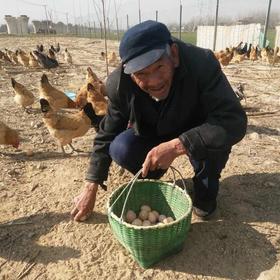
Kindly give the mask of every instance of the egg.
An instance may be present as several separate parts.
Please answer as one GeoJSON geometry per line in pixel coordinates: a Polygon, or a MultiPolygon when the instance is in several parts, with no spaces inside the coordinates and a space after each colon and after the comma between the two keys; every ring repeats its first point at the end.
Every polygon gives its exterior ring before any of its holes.
{"type": "Polygon", "coordinates": [[[144,220],[142,225],[145,226],[151,226],[151,222],[149,220],[145,220],[145,222],[144,220]]]}
{"type": "Polygon", "coordinates": [[[159,222],[163,222],[164,219],[166,219],[166,216],[164,215],[159,215],[159,219],[158,217],[159,222]]]}
{"type": "Polygon", "coordinates": [[[157,219],[156,215],[152,212],[149,212],[148,215],[148,219],[152,224],[156,223],[157,219]]]}
{"type": "Polygon", "coordinates": [[[171,217],[167,217],[168,222],[170,223],[174,221],[175,220],[171,217]]]}
{"type": "Polygon", "coordinates": [[[143,221],[148,219],[148,216],[149,212],[145,210],[141,210],[138,217],[143,221]]]}
{"type": "Polygon", "coordinates": [[[126,214],[126,220],[128,223],[132,223],[136,218],[137,217],[135,212],[131,210],[128,210],[126,214]]]}
{"type": "Polygon", "coordinates": [[[141,210],[146,210],[144,211],[150,212],[151,211],[151,207],[147,205],[142,205],[141,208],[141,210]]]}
{"type": "Polygon", "coordinates": [[[164,219],[163,222],[165,224],[167,224],[172,222],[175,220],[171,217],[168,217],[164,219]]]}
{"type": "Polygon", "coordinates": [[[140,219],[136,218],[132,223],[132,225],[138,226],[142,226],[142,221],[140,219]]]}
{"type": "Polygon", "coordinates": [[[34,153],[33,152],[31,149],[27,149],[26,151],[26,155],[30,157],[33,156],[34,153]]]}
{"type": "Polygon", "coordinates": [[[156,216],[156,220],[160,219],[159,218],[159,213],[155,210],[153,210],[152,213],[156,216]]]}

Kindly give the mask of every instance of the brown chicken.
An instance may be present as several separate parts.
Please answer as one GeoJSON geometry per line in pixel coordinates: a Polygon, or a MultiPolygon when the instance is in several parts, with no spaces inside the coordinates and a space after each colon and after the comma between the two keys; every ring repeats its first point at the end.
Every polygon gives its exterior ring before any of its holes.
{"type": "Polygon", "coordinates": [[[17,54],[18,62],[22,65],[26,67],[30,66],[29,65],[29,57],[24,51],[20,50],[18,50],[17,54]]]}
{"type": "Polygon", "coordinates": [[[4,59],[5,55],[5,53],[0,50],[0,59],[4,59]]]}
{"type": "Polygon", "coordinates": [[[108,106],[108,102],[104,95],[100,93],[99,89],[90,83],[88,83],[87,88],[88,93],[87,94],[87,101],[91,103],[96,114],[97,115],[99,116],[104,115],[107,113],[108,106]]]}
{"type": "Polygon", "coordinates": [[[274,50],[274,52],[272,62],[271,64],[275,65],[273,64],[278,63],[280,62],[279,50],[279,48],[277,45],[274,50]]]}
{"type": "Polygon", "coordinates": [[[69,64],[73,64],[72,56],[71,55],[67,49],[66,47],[64,54],[64,61],[69,64]]]}
{"type": "Polygon", "coordinates": [[[102,51],[101,50],[100,56],[100,60],[105,60],[106,58],[106,53],[102,51]]]}
{"type": "Polygon", "coordinates": [[[5,48],[6,54],[9,58],[14,64],[18,64],[18,62],[17,53],[5,48]]]}
{"type": "Polygon", "coordinates": [[[94,73],[90,67],[87,68],[86,80],[86,84],[84,85],[79,89],[75,99],[75,104],[76,102],[77,107],[81,108],[87,103],[88,89],[88,83],[91,83],[101,94],[105,96],[106,94],[105,86],[103,82],[102,81],[98,79],[97,75],[94,73]]]}
{"type": "Polygon", "coordinates": [[[250,54],[249,55],[249,59],[254,62],[254,61],[258,60],[257,48],[256,47],[252,47],[251,50],[250,54]]]}
{"type": "Polygon", "coordinates": [[[80,89],[79,89],[77,94],[75,98],[75,103],[77,107],[78,108],[82,108],[87,102],[87,96],[88,92],[87,89],[87,85],[82,86],[80,89]]]}
{"type": "Polygon", "coordinates": [[[32,51],[31,53],[30,51],[29,56],[29,66],[32,67],[38,67],[39,65],[37,60],[32,51]]]}
{"type": "Polygon", "coordinates": [[[43,74],[41,78],[40,89],[40,97],[43,98],[47,99],[51,106],[54,110],[58,110],[60,108],[76,108],[76,103],[72,100],[61,91],[57,89],[50,84],[46,75],[47,74],[43,74]]]}
{"type": "MultiPolygon", "coordinates": [[[[97,76],[93,71],[90,66],[89,68],[88,66],[87,71],[87,76],[86,74],[87,83],[91,83],[92,84],[96,86],[94,87],[97,87],[100,92],[105,96],[106,94],[105,86],[104,84],[97,76]]],[[[87,84],[85,86],[87,89],[87,84]]]]}
{"type": "Polygon", "coordinates": [[[239,63],[245,60],[247,57],[246,53],[242,54],[240,54],[239,55],[238,50],[234,49],[233,54],[232,62],[237,63],[239,63]]]}
{"type": "Polygon", "coordinates": [[[86,79],[88,83],[93,83],[97,81],[99,81],[99,79],[96,74],[95,74],[91,68],[92,67],[88,67],[87,70],[86,79]]]}
{"type": "Polygon", "coordinates": [[[265,62],[268,62],[268,54],[269,52],[264,48],[262,48],[261,51],[260,55],[261,53],[261,60],[265,62]]]}
{"type": "Polygon", "coordinates": [[[91,104],[89,103],[80,111],[76,113],[69,113],[55,112],[51,107],[49,103],[46,99],[40,99],[41,110],[43,114],[43,120],[49,131],[52,136],[56,138],[64,154],[65,152],[64,147],[62,146],[69,145],[73,151],[77,151],[71,144],[73,139],[85,135],[90,128],[92,123],[91,116],[96,117],[91,104]]]}
{"type": "Polygon", "coordinates": [[[98,85],[100,93],[104,96],[108,95],[106,93],[106,88],[104,83],[100,80],[98,83],[100,84],[98,85]]]}
{"type": "Polygon", "coordinates": [[[57,43],[57,47],[55,47],[52,45],[51,44],[51,49],[54,53],[58,53],[60,50],[60,45],[61,44],[57,43]]]}
{"type": "Polygon", "coordinates": [[[37,51],[42,53],[44,50],[44,46],[41,44],[36,46],[37,51]]]}
{"type": "Polygon", "coordinates": [[[218,52],[214,52],[214,54],[217,59],[223,66],[227,66],[230,62],[231,61],[233,56],[233,52],[232,49],[227,48],[224,50],[222,50],[218,52]]]}
{"type": "Polygon", "coordinates": [[[110,65],[117,66],[119,63],[117,56],[115,52],[113,52],[109,55],[108,60],[108,62],[110,65]]]}
{"type": "MultiPolygon", "coordinates": [[[[108,65],[109,64],[113,66],[115,66],[119,64],[119,60],[115,52],[110,52],[112,53],[109,53],[107,57],[108,61],[108,65]]],[[[106,59],[106,53],[102,51],[100,54],[100,60],[101,60],[105,61],[106,59]]]]}
{"type": "Polygon", "coordinates": [[[2,122],[0,120],[0,144],[3,145],[11,145],[17,149],[20,143],[19,135],[17,131],[10,128],[2,122]]]}
{"type": "Polygon", "coordinates": [[[12,62],[9,57],[8,57],[6,53],[5,53],[0,50],[0,59],[6,62],[12,63],[12,62]]]}
{"type": "Polygon", "coordinates": [[[271,65],[275,65],[273,64],[280,62],[280,58],[277,54],[278,51],[277,46],[274,50],[268,47],[261,49],[261,53],[262,61],[267,62],[271,65]]]}
{"type": "Polygon", "coordinates": [[[221,51],[215,51],[214,54],[217,59],[218,59],[225,54],[225,51],[223,50],[219,50],[221,51]]]}
{"type": "Polygon", "coordinates": [[[90,67],[87,68],[86,79],[86,84],[84,85],[79,89],[75,99],[75,104],[76,102],[77,107],[82,108],[87,102],[87,95],[88,93],[87,88],[87,84],[90,83],[94,84],[95,83],[99,81],[98,77],[97,76],[90,67]]]}
{"type": "Polygon", "coordinates": [[[55,59],[56,61],[56,56],[54,51],[51,49],[49,49],[49,52],[48,57],[52,59],[55,59]]]}
{"type": "Polygon", "coordinates": [[[12,87],[13,87],[15,95],[14,97],[14,101],[21,106],[25,111],[29,105],[30,106],[34,103],[35,99],[35,98],[32,92],[28,90],[25,86],[17,82],[16,82],[14,78],[11,78],[12,87]]]}

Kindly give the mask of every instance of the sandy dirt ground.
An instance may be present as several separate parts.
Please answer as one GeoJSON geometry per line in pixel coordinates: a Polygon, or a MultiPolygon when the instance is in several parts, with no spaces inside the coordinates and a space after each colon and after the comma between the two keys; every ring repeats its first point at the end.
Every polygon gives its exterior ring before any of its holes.
{"type": "MultiPolygon", "coordinates": [[[[280,66],[271,67],[261,62],[245,61],[239,64],[231,64],[223,69],[233,86],[241,82],[245,84],[246,101],[242,99],[242,104],[246,109],[249,121],[247,134],[243,140],[233,148],[229,161],[222,174],[217,215],[207,222],[192,218],[192,226],[185,243],[183,251],[160,262],[150,269],[142,269],[114,237],[108,223],[106,204],[111,191],[133,177],[127,172],[121,173],[119,167],[113,163],[107,183],[108,191],[99,190],[94,214],[84,223],[72,222],[69,213],[72,207],[73,199],[82,189],[95,131],[91,128],[86,135],[73,141],[74,146],[86,152],[65,157],[57,148],[56,142],[43,124],[38,102],[33,105],[33,113],[27,114],[14,102],[10,78],[14,78],[25,85],[37,96],[40,78],[43,72],[47,74],[52,84],[65,91],[76,91],[85,81],[86,67],[91,66],[101,79],[106,80],[106,70],[104,62],[99,59],[100,51],[104,50],[103,42],[93,39],[71,38],[30,38],[0,37],[0,48],[32,50],[40,43],[49,46],[58,42],[72,54],[74,65],[70,66],[62,63],[56,70],[26,69],[21,66],[13,66],[1,63],[0,72],[0,119],[20,132],[23,142],[18,150],[12,147],[0,146],[0,279],[154,279],[158,280],[177,279],[244,279],[275,280],[280,279],[280,137],[280,66]],[[26,151],[33,150],[33,156],[27,156],[26,151]]],[[[185,157],[180,157],[174,162],[174,166],[180,169],[186,181],[188,189],[192,191],[191,178],[193,174],[192,168],[185,157]]],[[[109,42],[110,51],[118,49],[118,42],[109,42]]],[[[172,175],[169,171],[162,180],[172,180],[172,175]]]]}

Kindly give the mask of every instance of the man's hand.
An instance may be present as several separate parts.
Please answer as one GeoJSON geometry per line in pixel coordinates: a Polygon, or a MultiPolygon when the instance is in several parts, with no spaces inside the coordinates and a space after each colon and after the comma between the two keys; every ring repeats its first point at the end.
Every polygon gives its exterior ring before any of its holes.
{"type": "Polygon", "coordinates": [[[85,187],[85,188],[82,193],[78,196],[74,198],[74,202],[75,206],[72,210],[71,213],[72,218],[76,221],[84,221],[93,210],[95,203],[97,190],[98,188],[98,183],[86,182],[85,187]]]}
{"type": "Polygon", "coordinates": [[[179,156],[179,155],[186,154],[187,152],[185,148],[179,139],[180,138],[177,138],[170,141],[162,143],[152,149],[147,155],[142,167],[142,177],[146,177],[149,170],[153,171],[157,169],[168,169],[171,164],[175,158],[179,156]]]}

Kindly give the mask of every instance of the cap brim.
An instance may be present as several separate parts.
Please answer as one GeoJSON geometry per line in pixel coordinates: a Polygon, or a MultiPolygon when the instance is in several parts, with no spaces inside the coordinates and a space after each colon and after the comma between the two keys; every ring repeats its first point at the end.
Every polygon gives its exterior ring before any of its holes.
{"type": "Polygon", "coordinates": [[[155,62],[164,54],[166,49],[166,45],[161,46],[163,47],[159,47],[156,49],[154,49],[143,54],[134,58],[127,62],[124,66],[124,73],[129,74],[131,74],[141,70],[147,67],[155,62]]]}

